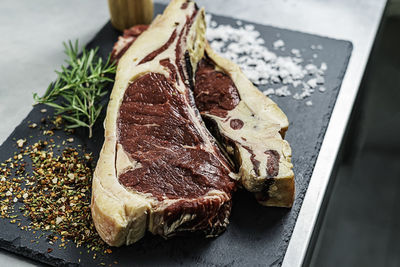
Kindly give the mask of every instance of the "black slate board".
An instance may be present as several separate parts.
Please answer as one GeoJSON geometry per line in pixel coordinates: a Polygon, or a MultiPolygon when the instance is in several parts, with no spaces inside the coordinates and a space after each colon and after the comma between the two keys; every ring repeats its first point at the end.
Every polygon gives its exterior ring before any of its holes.
{"type": "MultiPolygon", "coordinates": [[[[251,194],[240,191],[235,194],[232,213],[227,231],[218,238],[208,239],[199,236],[177,237],[167,240],[149,234],[139,242],[128,247],[113,248],[113,253],[94,260],[91,253],[87,253],[85,249],[70,245],[65,249],[54,249],[52,253],[47,253],[47,248],[51,247],[43,238],[34,243],[30,241],[39,235],[20,230],[17,226],[4,219],[0,219],[0,248],[52,265],[76,265],[79,259],[82,266],[97,265],[102,262],[108,265],[116,261],[122,266],[132,265],[149,266],[195,265],[214,266],[272,266],[279,265],[282,261],[302,203],[339,90],[352,50],[352,43],[263,25],[254,24],[266,42],[266,46],[278,55],[289,55],[291,48],[301,49],[305,64],[311,61],[318,67],[322,61],[327,63],[328,69],[325,74],[326,93],[315,92],[311,98],[313,106],[309,107],[304,104],[306,100],[298,101],[290,97],[272,97],[289,117],[290,125],[286,138],[290,143],[293,151],[293,160],[296,183],[296,199],[292,209],[262,207],[256,202],[251,194]],[[273,50],[272,43],[278,39],[285,40],[286,51],[273,50]],[[323,49],[318,51],[310,49],[311,45],[322,45],[323,49]],[[318,58],[313,58],[314,53],[318,54],[318,58]]],[[[11,156],[15,150],[15,140],[29,136],[34,136],[27,141],[31,143],[45,138],[39,130],[27,128],[28,121],[39,122],[43,115],[40,110],[44,106],[36,106],[7,139],[0,148],[0,161],[2,162],[11,156]]],[[[113,29],[108,22],[86,47],[99,46],[101,55],[107,56],[120,33],[113,29]]],[[[74,145],[82,144],[97,157],[103,142],[103,131],[101,123],[98,123],[94,132],[95,136],[89,141],[86,131],[77,131],[74,135],[74,145]]],[[[236,20],[227,17],[212,16],[217,23],[236,25],[236,20]]],[[[55,141],[68,138],[62,130],[56,133],[60,138],[55,141]]],[[[165,6],[156,5],[156,13],[160,13],[165,6]]],[[[266,90],[266,86],[259,89],[266,90]]]]}

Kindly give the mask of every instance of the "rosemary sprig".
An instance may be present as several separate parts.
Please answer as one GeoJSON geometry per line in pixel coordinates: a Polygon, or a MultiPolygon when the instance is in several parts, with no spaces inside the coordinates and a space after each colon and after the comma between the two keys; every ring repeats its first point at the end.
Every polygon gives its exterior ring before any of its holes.
{"type": "Polygon", "coordinates": [[[92,137],[92,131],[94,124],[104,106],[100,102],[102,97],[107,94],[106,87],[113,79],[109,77],[116,72],[116,65],[110,61],[110,56],[105,62],[97,54],[98,48],[88,50],[83,48],[82,55],[78,58],[78,40],[73,44],[70,40],[68,44],[63,43],[68,58],[65,62],[70,67],[61,66],[61,71],[56,71],[58,76],[57,80],[49,85],[44,95],[40,97],[35,93],[33,96],[36,103],[41,103],[55,108],[56,115],[60,114],[68,123],[67,128],[86,127],[89,129],[89,138],[92,137]]]}

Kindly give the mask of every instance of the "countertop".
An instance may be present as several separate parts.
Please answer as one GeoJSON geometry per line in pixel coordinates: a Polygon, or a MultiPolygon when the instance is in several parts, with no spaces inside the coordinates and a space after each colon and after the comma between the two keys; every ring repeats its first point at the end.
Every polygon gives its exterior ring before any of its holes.
{"type": "MultiPolygon", "coordinates": [[[[218,14],[242,19],[259,23],[351,41],[354,47],[353,52],[341,89],[314,171],[305,199],[282,266],[300,266],[304,257],[334,164],[353,105],[382,16],[386,0],[256,0],[250,1],[228,0],[224,1],[198,0],[198,5],[206,7],[207,11],[218,14]]],[[[0,115],[2,122],[0,129],[0,143],[2,143],[11,132],[29,112],[33,103],[32,92],[43,93],[49,84],[56,76],[54,72],[63,62],[64,58],[62,46],[62,41],[79,39],[82,45],[90,40],[109,19],[108,9],[106,1],[91,0],[81,1],[76,0],[64,1],[39,0],[35,1],[23,0],[3,0],[0,4],[0,50],[2,56],[0,63],[1,74],[0,97],[0,115]]],[[[38,264],[0,250],[0,266],[34,266],[38,264]]],[[[166,3],[170,1],[161,0],[155,2],[166,3]]]]}

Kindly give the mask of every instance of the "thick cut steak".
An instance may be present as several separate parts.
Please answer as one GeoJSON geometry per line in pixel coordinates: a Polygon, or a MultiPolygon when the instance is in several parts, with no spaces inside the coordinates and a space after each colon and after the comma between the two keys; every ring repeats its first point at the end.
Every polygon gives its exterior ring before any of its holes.
{"type": "Polygon", "coordinates": [[[207,43],[204,58],[199,62],[195,77],[195,85],[194,94],[196,104],[209,129],[235,163],[237,176],[244,188],[254,193],[260,204],[268,206],[291,207],[294,199],[294,175],[291,162],[291,149],[287,141],[282,139],[289,125],[288,119],[275,102],[262,94],[245,76],[238,66],[232,62],[217,55],[207,43]]]}
{"type": "MultiPolygon", "coordinates": [[[[204,56],[199,62],[195,74],[193,94],[195,98],[195,103],[212,134],[217,138],[225,153],[235,163],[235,176],[247,190],[254,193],[258,201],[263,205],[270,206],[291,207],[294,199],[294,176],[291,161],[291,149],[288,143],[283,138],[289,124],[287,117],[272,100],[262,94],[245,76],[237,65],[230,61],[219,56],[206,44],[204,56]]],[[[129,40],[147,29],[141,25],[124,32],[124,37],[120,37],[113,50],[113,55],[120,49],[127,49],[130,45],[129,40]]]]}
{"type": "Polygon", "coordinates": [[[199,231],[211,236],[219,234],[226,227],[231,208],[231,195],[235,187],[235,183],[230,176],[233,170],[202,121],[193,97],[194,81],[193,77],[199,62],[203,56],[206,43],[205,36],[204,10],[198,10],[194,3],[181,0],[173,0],[161,16],[157,17],[147,30],[141,34],[119,60],[115,83],[109,102],[105,124],[105,140],[94,174],[91,206],[94,223],[101,237],[109,244],[115,246],[133,243],[142,237],[147,230],[155,234],[168,237],[180,232],[199,231]]]}

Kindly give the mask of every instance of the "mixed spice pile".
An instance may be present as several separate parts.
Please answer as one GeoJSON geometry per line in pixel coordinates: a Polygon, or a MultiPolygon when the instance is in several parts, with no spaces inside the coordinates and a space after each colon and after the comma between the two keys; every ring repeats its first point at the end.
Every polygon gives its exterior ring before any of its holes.
{"type": "MultiPolygon", "coordinates": [[[[90,209],[90,198],[93,168],[93,159],[91,153],[86,153],[80,146],[73,148],[69,146],[74,142],[73,138],[67,138],[63,141],[63,145],[56,145],[54,131],[61,128],[62,120],[59,115],[52,122],[52,130],[40,129],[44,140],[30,143],[27,139],[20,139],[15,142],[16,151],[13,156],[0,164],[0,217],[10,219],[10,223],[16,223],[20,229],[30,231],[45,230],[49,244],[63,247],[72,240],[77,246],[87,246],[88,252],[92,251],[111,254],[111,250],[98,235],[92,221],[90,209]],[[21,220],[21,215],[29,218],[30,223],[22,223],[28,220],[21,220]]],[[[38,127],[35,122],[28,126],[34,128],[38,127]]],[[[52,252],[53,248],[49,248],[47,252],[52,252]]]]}
{"type": "MultiPolygon", "coordinates": [[[[54,247],[66,248],[66,244],[71,241],[78,247],[85,245],[89,253],[93,253],[93,258],[99,253],[104,254],[113,252],[106,244],[97,233],[92,221],[90,209],[90,199],[93,169],[94,165],[91,153],[85,153],[85,149],[74,143],[74,139],[70,134],[74,132],[74,128],[83,127],[89,128],[89,137],[92,137],[92,129],[104,105],[101,100],[107,95],[108,87],[112,83],[116,68],[109,58],[105,61],[100,57],[98,48],[87,49],[83,47],[80,55],[77,40],[74,44],[70,41],[64,44],[67,66],[62,66],[60,71],[56,71],[58,77],[55,82],[51,83],[42,97],[34,94],[35,102],[49,106],[54,109],[55,117],[43,117],[40,122],[29,122],[28,127],[34,129],[39,136],[31,136],[21,139],[15,140],[15,150],[14,155],[0,164],[0,217],[9,219],[10,223],[17,224],[20,229],[37,233],[41,233],[36,239],[46,235],[48,243],[53,246],[47,249],[48,254],[52,252],[54,247]],[[64,129],[66,133],[60,132],[64,129]]],[[[48,111],[41,108],[43,115],[48,111]]],[[[37,239],[30,241],[38,243],[37,239]]]]}

